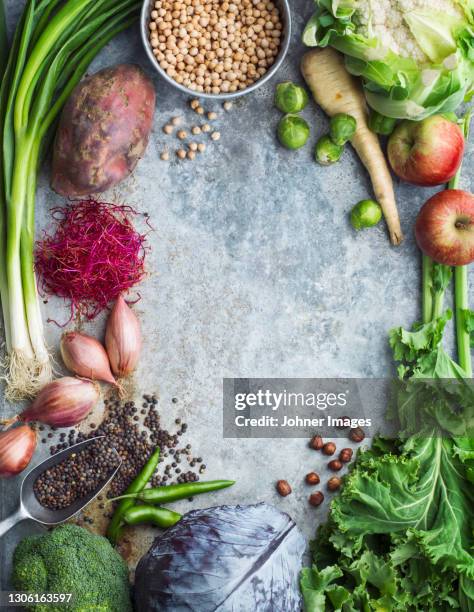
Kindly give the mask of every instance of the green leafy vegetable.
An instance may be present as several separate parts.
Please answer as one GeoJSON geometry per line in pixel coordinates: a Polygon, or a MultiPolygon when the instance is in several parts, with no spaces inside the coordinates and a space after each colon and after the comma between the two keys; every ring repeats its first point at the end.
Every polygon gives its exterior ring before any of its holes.
{"type": "Polygon", "coordinates": [[[349,612],[414,612],[460,610],[467,612],[474,610],[474,532],[473,528],[474,486],[474,395],[469,338],[474,329],[474,313],[467,308],[467,267],[456,268],[454,275],[458,363],[444,351],[442,343],[446,327],[453,315],[450,310],[443,312],[443,297],[453,277],[451,269],[423,257],[423,322],[415,324],[411,330],[396,328],[390,332],[390,341],[400,378],[388,416],[398,419],[399,439],[376,438],[370,449],[362,450],[346,478],[341,494],[333,500],[328,522],[319,529],[317,540],[312,544],[313,566],[303,571],[301,580],[306,612],[334,611],[349,612]]]}
{"type": "Polygon", "coordinates": [[[433,114],[453,111],[472,93],[474,80],[474,4],[472,0],[454,0],[441,6],[436,2],[420,2],[415,5],[397,3],[389,9],[395,15],[387,16],[387,23],[381,22],[379,12],[384,16],[384,8],[366,0],[315,0],[316,12],[306,26],[303,37],[304,43],[309,46],[332,46],[345,55],[347,69],[353,74],[363,78],[368,103],[376,111],[385,117],[420,120],[433,114]],[[444,10],[448,4],[450,10],[444,10]]]}

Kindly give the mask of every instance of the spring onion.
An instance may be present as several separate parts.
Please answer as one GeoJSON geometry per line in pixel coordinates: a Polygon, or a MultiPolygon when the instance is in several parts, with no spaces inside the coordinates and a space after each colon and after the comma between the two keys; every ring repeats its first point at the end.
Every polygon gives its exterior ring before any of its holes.
{"type": "Polygon", "coordinates": [[[49,141],[55,121],[65,102],[95,56],[116,34],[136,21],[141,3],[137,0],[28,0],[15,34],[0,91],[0,133],[2,144],[0,203],[0,234],[3,238],[0,253],[0,291],[8,356],[7,393],[12,400],[34,395],[41,386],[51,378],[52,371],[49,353],[44,338],[33,264],[35,195],[38,169],[42,155],[49,141]]]}

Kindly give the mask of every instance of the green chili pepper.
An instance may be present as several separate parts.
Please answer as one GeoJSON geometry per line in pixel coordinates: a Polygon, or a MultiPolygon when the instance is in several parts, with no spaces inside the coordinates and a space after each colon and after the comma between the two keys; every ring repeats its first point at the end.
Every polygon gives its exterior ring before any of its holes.
{"type": "Polygon", "coordinates": [[[180,514],[165,508],[146,505],[137,505],[129,509],[124,513],[123,518],[126,524],[131,525],[136,525],[146,523],[152,524],[162,528],[167,528],[176,524],[181,518],[180,514]]]}
{"type": "Polygon", "coordinates": [[[156,488],[147,488],[138,493],[128,494],[115,498],[119,500],[130,499],[137,500],[151,504],[162,504],[184,499],[197,495],[222,489],[232,486],[236,481],[224,480],[216,480],[214,481],[186,483],[164,486],[156,488]]]}
{"type": "MultiPolygon", "coordinates": [[[[141,492],[145,487],[153,475],[157,467],[161,449],[157,448],[152,454],[144,466],[142,470],[125,491],[126,494],[133,494],[141,492]]],[[[121,535],[124,518],[125,513],[134,505],[134,499],[122,499],[116,509],[107,530],[107,537],[114,545],[121,535]]]]}

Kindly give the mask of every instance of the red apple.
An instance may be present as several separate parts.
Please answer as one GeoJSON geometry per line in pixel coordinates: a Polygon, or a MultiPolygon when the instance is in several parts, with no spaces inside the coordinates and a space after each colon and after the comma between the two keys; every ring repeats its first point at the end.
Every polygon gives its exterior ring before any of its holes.
{"type": "Polygon", "coordinates": [[[404,121],[400,123],[390,137],[388,145],[388,155],[390,163],[395,173],[402,179],[410,183],[421,186],[434,186],[446,183],[455,175],[461,164],[465,145],[463,133],[460,126],[438,114],[420,122],[404,121]]]}
{"type": "Polygon", "coordinates": [[[474,261],[474,195],[461,190],[443,190],[428,200],[421,209],[416,222],[415,233],[418,245],[422,251],[436,262],[450,266],[466,265],[474,261]]]}

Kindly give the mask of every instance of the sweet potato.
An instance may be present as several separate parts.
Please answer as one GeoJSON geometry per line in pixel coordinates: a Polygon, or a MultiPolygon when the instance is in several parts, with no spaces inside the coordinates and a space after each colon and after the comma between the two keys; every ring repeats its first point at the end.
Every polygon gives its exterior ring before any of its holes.
{"type": "Polygon", "coordinates": [[[155,105],[155,91],[151,81],[138,66],[123,64],[104,69],[85,79],[74,90],[63,110],[55,140],[52,173],[52,187],[57,193],[69,197],[77,197],[100,193],[116,185],[130,174],[145,151],[151,130],[155,105]]]}

